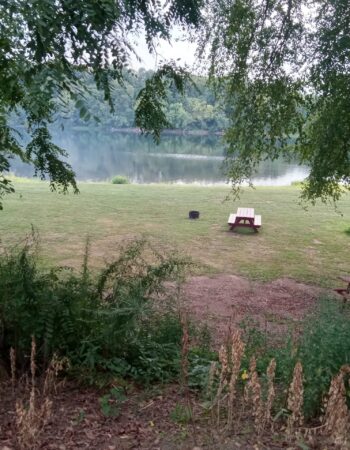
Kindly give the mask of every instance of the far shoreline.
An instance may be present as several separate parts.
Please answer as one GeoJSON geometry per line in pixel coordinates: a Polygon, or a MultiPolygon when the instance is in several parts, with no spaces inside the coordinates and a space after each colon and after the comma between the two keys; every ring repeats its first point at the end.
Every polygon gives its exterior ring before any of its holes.
{"type": "MultiPolygon", "coordinates": [[[[205,136],[212,135],[219,136],[223,136],[224,132],[222,131],[199,130],[174,129],[164,129],[161,133],[165,135],[176,135],[183,136],[181,135],[205,136]]],[[[122,133],[141,134],[143,134],[142,133],[141,129],[137,128],[111,128],[112,133],[113,132],[122,133]]]]}
{"type": "MultiPolygon", "coordinates": [[[[104,130],[113,133],[132,134],[136,135],[140,135],[144,134],[140,128],[134,127],[122,128],[98,126],[70,125],[58,124],[53,124],[52,127],[54,129],[59,128],[63,125],[64,129],[69,129],[75,131],[87,131],[104,130]]],[[[161,131],[161,135],[169,136],[173,135],[174,136],[219,136],[219,137],[224,135],[224,131],[218,131],[194,129],[190,130],[182,129],[165,129],[161,131]]]]}

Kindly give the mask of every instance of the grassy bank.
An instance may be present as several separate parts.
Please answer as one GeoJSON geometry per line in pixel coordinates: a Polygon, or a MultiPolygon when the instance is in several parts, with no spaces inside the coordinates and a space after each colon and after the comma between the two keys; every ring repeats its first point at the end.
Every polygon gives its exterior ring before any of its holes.
{"type": "Polygon", "coordinates": [[[349,270],[350,235],[346,232],[350,226],[350,195],[345,196],[338,206],[343,216],[336,213],[333,208],[324,205],[310,206],[307,212],[298,205],[298,187],[260,188],[253,190],[245,190],[239,201],[223,201],[230,190],[226,187],[210,187],[155,185],[123,185],[80,183],[80,195],[60,195],[50,192],[46,183],[19,180],[15,182],[16,194],[6,197],[4,204],[5,209],[0,214],[0,229],[1,241],[6,245],[15,243],[29,231],[31,224],[39,230],[41,238],[41,255],[43,263],[76,266],[81,264],[86,236],[91,237],[91,263],[99,268],[105,261],[114,257],[120,244],[133,238],[144,235],[165,247],[175,247],[186,255],[190,255],[199,265],[199,271],[203,273],[227,272],[264,280],[287,276],[299,280],[327,286],[337,284],[335,277],[349,270]],[[235,211],[238,206],[254,207],[256,212],[262,215],[263,226],[259,234],[244,231],[228,232],[227,221],[229,213],[235,211]],[[192,209],[200,210],[201,215],[198,221],[188,220],[188,211],[192,209]]]}

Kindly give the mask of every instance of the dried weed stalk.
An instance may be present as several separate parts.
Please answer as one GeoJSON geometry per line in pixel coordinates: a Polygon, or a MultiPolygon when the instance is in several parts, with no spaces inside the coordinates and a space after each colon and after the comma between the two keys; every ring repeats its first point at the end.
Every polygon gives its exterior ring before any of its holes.
{"type": "Polygon", "coordinates": [[[232,427],[233,415],[234,404],[236,395],[236,385],[239,375],[241,365],[241,361],[244,353],[244,344],[241,338],[241,334],[240,330],[236,330],[232,332],[231,355],[231,376],[229,382],[228,410],[228,416],[227,425],[230,429],[232,427]]]}
{"type": "Polygon", "coordinates": [[[272,416],[271,414],[274,398],[275,400],[275,393],[274,382],[276,366],[276,362],[274,358],[270,361],[270,362],[266,372],[268,381],[268,389],[267,398],[265,406],[264,419],[264,427],[267,425],[273,426],[272,416]]]}
{"type": "Polygon", "coordinates": [[[39,407],[37,406],[36,397],[35,375],[36,371],[35,357],[36,355],[36,345],[34,337],[32,337],[30,366],[31,372],[31,387],[28,407],[25,406],[22,400],[18,400],[16,403],[16,415],[17,437],[20,448],[27,449],[35,449],[38,445],[38,439],[50,417],[52,406],[52,402],[46,397],[39,407]]]}
{"type": "Polygon", "coordinates": [[[290,436],[296,428],[302,426],[303,422],[303,414],[302,410],[303,406],[303,373],[302,364],[299,362],[297,362],[294,369],[293,375],[293,379],[290,386],[288,398],[287,403],[288,408],[291,413],[287,421],[287,432],[290,436]]]}
{"type": "Polygon", "coordinates": [[[256,431],[260,432],[263,427],[263,422],[264,416],[262,400],[261,391],[261,386],[258,375],[256,370],[252,373],[251,384],[251,391],[253,406],[253,410],[252,408],[253,414],[255,427],[256,431]]]}
{"type": "Polygon", "coordinates": [[[54,392],[57,393],[58,384],[57,383],[58,374],[63,371],[68,369],[70,367],[70,363],[67,357],[59,358],[56,352],[53,356],[47,369],[45,375],[43,394],[46,395],[50,394],[54,392]]]}
{"type": "Polygon", "coordinates": [[[182,338],[181,363],[181,374],[183,386],[187,387],[188,385],[188,369],[189,361],[188,363],[189,343],[189,337],[188,322],[187,317],[185,313],[181,314],[182,333],[183,331],[182,338]]]}
{"type": "Polygon", "coordinates": [[[217,372],[217,365],[216,361],[212,361],[210,367],[208,377],[207,388],[206,392],[207,398],[212,399],[213,386],[214,384],[215,376],[217,372]]]}
{"type": "Polygon", "coordinates": [[[347,407],[346,398],[346,391],[344,381],[345,374],[350,374],[350,366],[343,366],[338,374],[332,379],[328,395],[328,401],[327,399],[323,425],[326,433],[330,434],[335,444],[342,448],[350,448],[350,413],[347,407]]]}
{"type": "Polygon", "coordinates": [[[226,346],[222,345],[219,351],[219,361],[221,365],[221,369],[220,374],[218,387],[216,395],[213,404],[218,406],[217,407],[217,424],[219,427],[220,420],[220,416],[221,398],[223,390],[227,383],[226,379],[228,372],[228,358],[226,346]]]}
{"type": "Polygon", "coordinates": [[[15,389],[16,381],[16,355],[15,351],[11,346],[10,353],[10,358],[11,376],[11,381],[13,391],[15,389]]]}
{"type": "Polygon", "coordinates": [[[250,360],[249,367],[248,381],[245,386],[244,389],[244,399],[245,403],[249,406],[251,405],[251,385],[252,375],[256,370],[256,359],[254,355],[250,360]]]}
{"type": "Polygon", "coordinates": [[[244,400],[246,405],[251,409],[254,419],[254,423],[256,431],[259,432],[263,429],[264,423],[264,411],[261,392],[261,386],[258,374],[256,370],[256,360],[254,355],[250,360],[249,371],[249,376],[248,381],[244,389],[244,400]]]}
{"type": "Polygon", "coordinates": [[[27,410],[22,401],[16,402],[16,415],[17,433],[17,437],[20,448],[27,449],[33,449],[37,448],[39,436],[47,423],[51,415],[52,402],[47,397],[39,408],[32,405],[36,405],[31,402],[27,410]]]}

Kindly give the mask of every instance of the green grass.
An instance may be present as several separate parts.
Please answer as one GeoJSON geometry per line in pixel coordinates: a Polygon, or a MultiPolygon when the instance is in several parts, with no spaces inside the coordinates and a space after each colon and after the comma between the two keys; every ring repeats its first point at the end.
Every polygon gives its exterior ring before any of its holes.
{"type": "Polygon", "coordinates": [[[210,187],[155,185],[115,185],[100,183],[80,183],[80,195],[61,195],[50,192],[47,183],[15,180],[16,193],[5,198],[4,211],[0,212],[0,234],[2,243],[6,245],[15,243],[29,231],[31,224],[38,228],[41,238],[41,254],[43,263],[76,266],[81,264],[86,236],[91,236],[91,263],[99,268],[104,261],[114,258],[121,243],[142,235],[166,247],[174,247],[193,258],[198,264],[200,273],[212,273],[221,272],[244,275],[256,279],[267,280],[285,276],[312,283],[330,286],[337,284],[336,275],[349,272],[350,237],[348,233],[350,212],[350,195],[345,196],[339,203],[338,208],[344,215],[337,214],[332,207],[323,205],[312,206],[306,211],[298,204],[299,188],[295,186],[248,189],[244,191],[239,201],[224,201],[230,191],[229,187],[210,187]],[[232,233],[228,231],[227,220],[230,212],[235,212],[238,206],[254,207],[256,213],[262,215],[263,227],[257,234],[244,230],[232,233]],[[188,220],[188,210],[200,210],[200,220],[188,220]]]}

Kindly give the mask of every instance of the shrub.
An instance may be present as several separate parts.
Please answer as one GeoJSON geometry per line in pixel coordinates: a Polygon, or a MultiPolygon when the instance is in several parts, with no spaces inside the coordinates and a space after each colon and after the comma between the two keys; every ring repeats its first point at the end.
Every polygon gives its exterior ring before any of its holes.
{"type": "Polygon", "coordinates": [[[321,405],[322,398],[328,390],[331,380],[339,371],[342,365],[346,364],[350,364],[350,317],[349,308],[345,309],[340,302],[328,299],[322,299],[315,313],[304,321],[304,332],[300,342],[296,358],[300,359],[304,367],[305,387],[305,415],[311,416],[317,413],[321,405]]]}
{"type": "MultiPolygon", "coordinates": [[[[304,320],[301,327],[302,333],[296,338],[290,334],[282,345],[273,347],[256,328],[252,327],[246,331],[249,337],[247,341],[246,356],[256,354],[260,373],[265,371],[269,360],[274,357],[277,363],[276,370],[276,376],[280,386],[280,391],[285,392],[292,379],[293,369],[297,361],[301,361],[304,372],[304,415],[309,418],[319,414],[322,406],[322,401],[329,388],[331,380],[339,371],[342,365],[350,363],[350,310],[348,306],[327,298],[321,298],[317,304],[315,311],[304,320]]],[[[280,399],[282,404],[286,399],[280,399]]]]}
{"type": "Polygon", "coordinates": [[[3,354],[8,355],[11,347],[15,348],[19,369],[25,369],[28,365],[28,354],[30,354],[31,336],[35,336],[38,348],[37,363],[43,370],[54,352],[69,358],[72,365],[72,373],[83,377],[90,382],[105,380],[112,374],[123,377],[131,377],[143,382],[172,379],[179,374],[182,330],[178,312],[170,292],[164,290],[164,281],[179,281],[188,262],[174,255],[170,257],[157,252],[145,241],[136,241],[124,249],[117,260],[107,265],[97,277],[93,277],[88,268],[88,244],[82,270],[78,272],[58,267],[46,271],[38,267],[35,246],[28,240],[23,247],[8,251],[0,256],[0,322],[3,335],[2,346],[3,354]]]}
{"type": "Polygon", "coordinates": [[[129,184],[129,179],[125,176],[119,175],[117,175],[113,177],[111,181],[113,185],[114,184],[129,184]]]}

